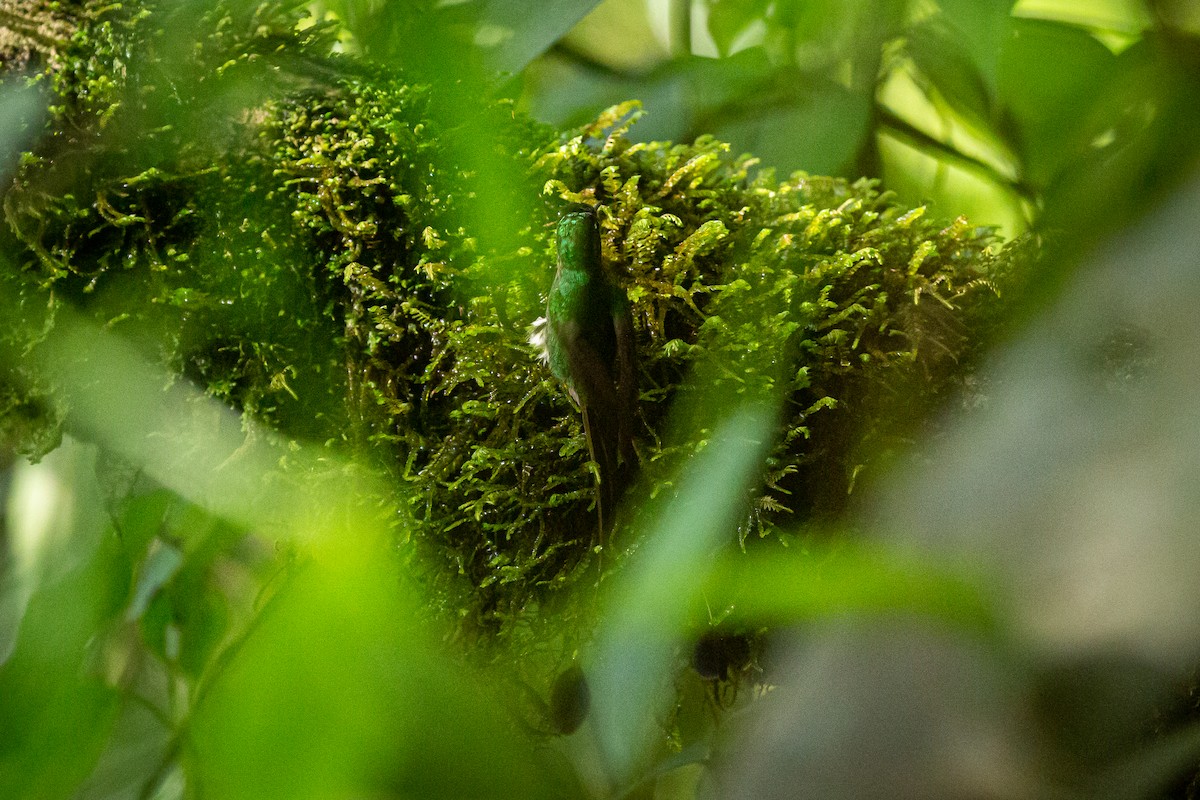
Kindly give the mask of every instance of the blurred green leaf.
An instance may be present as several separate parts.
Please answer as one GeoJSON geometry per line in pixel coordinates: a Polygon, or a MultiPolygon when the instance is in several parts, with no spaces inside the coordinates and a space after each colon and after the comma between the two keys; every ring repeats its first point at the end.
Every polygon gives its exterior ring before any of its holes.
{"type": "Polygon", "coordinates": [[[4,797],[50,799],[73,797],[76,788],[90,773],[107,742],[118,711],[118,694],[95,678],[82,677],[61,668],[63,664],[31,664],[14,661],[7,666],[0,678],[0,727],[4,731],[0,747],[0,790],[4,797]]]}
{"type": "MultiPolygon", "coordinates": [[[[304,450],[289,451],[246,432],[237,413],[147,361],[129,343],[110,333],[102,332],[65,307],[58,310],[56,324],[43,343],[40,370],[58,384],[72,406],[76,428],[143,471],[149,477],[212,514],[258,530],[283,531],[299,537],[323,535],[345,524],[345,518],[331,518],[329,514],[346,508],[348,498],[361,497],[357,490],[370,491],[371,481],[363,475],[333,477],[344,466],[304,450]],[[292,468],[293,481],[269,480],[285,460],[292,468]]],[[[0,310],[19,319],[23,313],[0,294],[0,310]]],[[[15,353],[0,350],[0,358],[16,359],[15,353]]]]}
{"type": "Polygon", "coordinates": [[[630,780],[645,758],[655,734],[654,712],[668,702],[673,645],[686,623],[694,581],[707,570],[712,550],[720,545],[745,511],[747,489],[753,484],[772,436],[773,415],[768,408],[751,406],[736,410],[722,422],[703,450],[688,463],[675,496],[665,496],[648,510],[652,528],[606,600],[607,615],[597,636],[589,679],[592,687],[593,712],[599,742],[620,784],[630,780]]]}
{"type": "Polygon", "coordinates": [[[949,38],[957,43],[957,55],[965,55],[974,65],[972,72],[979,76],[988,89],[995,89],[999,54],[1008,34],[1014,0],[938,0],[944,18],[958,35],[949,38]]]}
{"type": "Polygon", "coordinates": [[[974,57],[955,30],[934,18],[911,27],[907,40],[907,50],[920,72],[956,110],[967,115],[976,123],[985,123],[991,118],[991,102],[985,76],[981,72],[974,57]]]}
{"type": "MultiPolygon", "coordinates": [[[[1200,118],[1195,113],[1195,99],[1200,88],[1200,73],[1185,71],[1166,57],[1159,43],[1147,40],[1133,45],[1115,57],[1111,78],[1095,98],[1079,128],[1096,136],[1073,168],[1060,174],[1047,193],[1044,225],[1062,230],[1055,243],[1087,252],[1093,248],[1097,220],[1103,220],[1105,228],[1140,219],[1149,209],[1154,208],[1189,174],[1189,165],[1195,164],[1195,143],[1200,140],[1200,118]]],[[[1067,259],[1050,265],[1036,278],[1055,277],[1054,265],[1069,270],[1075,263],[1067,259]]]]}
{"type": "Polygon", "coordinates": [[[636,93],[649,110],[631,133],[639,140],[690,140],[707,133],[729,142],[734,153],[751,153],[787,175],[798,169],[817,174],[847,174],[864,142],[870,123],[870,99],[837,83],[792,72],[778,73],[761,47],[753,47],[721,59],[691,57],[675,60],[644,79],[597,81],[590,75],[570,72],[541,95],[539,113],[567,124],[578,124],[593,117],[597,109],[636,93]]]}
{"type": "Polygon", "coordinates": [[[861,23],[862,12],[872,4],[859,0],[844,2],[837,0],[782,0],[776,4],[772,18],[774,27],[785,30],[794,40],[812,43],[830,51],[834,49],[828,46],[842,39],[861,23]]]}
{"type": "Polygon", "coordinates": [[[595,119],[598,111],[636,96],[648,110],[630,134],[641,141],[687,140],[709,131],[710,123],[726,116],[726,107],[756,102],[764,88],[770,84],[774,70],[763,49],[759,47],[745,50],[724,59],[690,56],[674,59],[648,75],[635,77],[599,76],[564,65],[556,67],[546,84],[537,94],[534,113],[562,125],[580,125],[595,119]]]}
{"type": "Polygon", "coordinates": [[[714,607],[731,609],[729,619],[752,625],[787,626],[801,621],[855,614],[872,615],[901,611],[928,616],[980,631],[993,630],[997,619],[982,589],[974,580],[949,568],[939,568],[928,561],[876,548],[847,544],[839,547],[807,549],[803,552],[777,552],[749,556],[742,554],[717,561],[704,584],[703,598],[714,607]]]}
{"type": "Polygon", "coordinates": [[[176,766],[169,766],[175,745],[172,728],[165,724],[160,712],[143,699],[133,700],[126,696],[105,748],[93,771],[72,796],[73,800],[139,800],[147,796],[160,800],[174,800],[183,794],[182,775],[176,766]]]}
{"type": "Polygon", "coordinates": [[[474,42],[482,48],[487,66],[495,72],[516,73],[566,35],[585,16],[599,4],[600,0],[560,0],[540,5],[533,14],[526,0],[484,0],[484,9],[474,42]]]}
{"type": "Polygon", "coordinates": [[[469,0],[465,2],[441,3],[428,0],[398,0],[382,3],[371,0],[327,0],[322,4],[335,15],[365,56],[374,60],[399,66],[426,81],[440,82],[477,69],[492,73],[514,74],[566,36],[601,0],[564,0],[539,7],[536,13],[530,13],[529,5],[518,0],[469,0]]]}
{"type": "MultiPolygon", "coordinates": [[[[56,465],[66,456],[79,460],[75,484],[76,512],[61,544],[34,587],[25,610],[14,650],[0,667],[0,798],[68,798],[93,768],[106,743],[119,708],[118,693],[104,681],[103,664],[109,633],[118,621],[131,580],[130,566],[112,530],[106,528],[87,451],[72,450],[56,453],[56,465]]],[[[14,576],[4,575],[5,583],[14,576]]]]}
{"type": "Polygon", "coordinates": [[[884,43],[902,34],[909,14],[909,3],[905,0],[780,0],[770,17],[765,45],[776,63],[797,67],[806,72],[842,82],[860,92],[870,92],[878,81],[884,43]]]}
{"type": "Polygon", "coordinates": [[[145,560],[137,577],[133,597],[129,611],[130,615],[136,617],[141,615],[146,609],[152,598],[176,573],[183,561],[183,555],[177,546],[165,543],[152,549],[149,555],[145,560]]]}
{"type": "Polygon", "coordinates": [[[710,0],[707,23],[709,32],[722,56],[728,56],[735,40],[751,26],[755,23],[762,20],[770,5],[769,0],[710,0]]]}
{"type": "Polygon", "coordinates": [[[1086,31],[1074,26],[1045,20],[1015,19],[1012,23],[1012,32],[1001,51],[998,75],[998,95],[1018,150],[1023,155],[1028,181],[1044,186],[1065,169],[1085,156],[1111,120],[1096,120],[1090,113],[1095,103],[1102,100],[1113,75],[1116,61],[1112,53],[1086,31]]]}
{"type": "Polygon", "coordinates": [[[229,798],[317,798],[390,794],[415,797],[543,797],[531,748],[504,725],[495,706],[456,662],[438,652],[437,639],[418,622],[420,603],[401,589],[385,550],[348,542],[319,552],[312,562],[299,568],[267,606],[250,632],[204,679],[192,720],[186,768],[204,794],[229,798]]]}
{"type": "Polygon", "coordinates": [[[714,122],[714,135],[729,142],[734,152],[755,154],[767,165],[774,166],[786,175],[799,169],[813,174],[844,175],[853,172],[855,158],[867,137],[870,121],[870,99],[832,82],[822,82],[813,86],[797,88],[793,95],[780,102],[751,109],[752,102],[738,115],[727,114],[714,122]]]}
{"type": "Polygon", "coordinates": [[[168,491],[160,489],[124,498],[120,508],[114,519],[114,523],[121,537],[121,541],[130,557],[136,563],[143,557],[150,542],[162,531],[170,510],[178,501],[177,496],[168,491]]]}
{"type": "Polygon", "coordinates": [[[729,800],[755,800],[899,798],[906,800],[956,800],[969,797],[1032,798],[1049,793],[1043,765],[1030,743],[1040,738],[1029,722],[1020,683],[1021,656],[1008,658],[990,643],[963,638],[931,622],[898,614],[871,620],[829,621],[789,636],[783,632],[767,669],[771,688],[730,721],[733,731],[719,742],[712,761],[713,796],[729,800]]]}
{"type": "Polygon", "coordinates": [[[774,71],[762,48],[748,48],[728,58],[716,59],[700,57],[677,59],[661,73],[661,80],[673,85],[676,103],[682,103],[679,113],[682,121],[686,120],[684,135],[692,138],[708,130],[711,118],[720,117],[731,108],[744,104],[753,104],[770,85],[774,71]]]}
{"type": "Polygon", "coordinates": [[[649,97],[657,101],[646,119],[634,132],[648,139],[692,139],[710,129],[713,121],[724,118],[730,110],[740,104],[757,102],[764,88],[771,80],[772,68],[762,48],[751,48],[724,59],[693,57],[673,61],[651,79],[649,97]]]}

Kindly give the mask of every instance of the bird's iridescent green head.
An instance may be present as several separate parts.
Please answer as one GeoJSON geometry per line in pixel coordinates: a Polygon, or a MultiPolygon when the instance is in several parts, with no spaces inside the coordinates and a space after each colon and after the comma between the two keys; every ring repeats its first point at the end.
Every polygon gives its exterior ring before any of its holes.
{"type": "Polygon", "coordinates": [[[599,230],[594,212],[586,208],[581,210],[572,210],[563,214],[558,223],[556,233],[559,269],[578,270],[594,275],[600,268],[600,243],[599,230]]]}

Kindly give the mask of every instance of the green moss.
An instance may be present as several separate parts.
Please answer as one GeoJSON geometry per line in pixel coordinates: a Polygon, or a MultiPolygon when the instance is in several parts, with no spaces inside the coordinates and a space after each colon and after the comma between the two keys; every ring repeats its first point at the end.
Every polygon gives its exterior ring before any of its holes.
{"type": "MultiPolygon", "coordinates": [[[[635,144],[625,135],[640,113],[634,103],[614,108],[583,130],[558,135],[495,101],[480,110],[492,150],[482,154],[516,177],[497,191],[517,209],[504,237],[485,238],[473,225],[478,170],[434,104],[435,90],[332,56],[321,30],[297,31],[294,16],[269,4],[235,4],[191,21],[203,33],[185,63],[162,56],[179,21],[160,11],[97,10],[77,35],[67,67],[53,75],[54,110],[44,138],[25,159],[4,203],[15,262],[3,278],[29,314],[7,337],[9,345],[31,354],[65,302],[141,344],[149,355],[287,436],[323,442],[365,458],[394,477],[408,520],[406,545],[424,552],[444,610],[488,629],[503,625],[576,582],[595,554],[594,486],[580,416],[526,340],[554,273],[550,224],[569,202],[599,206],[604,262],[631,298],[638,341],[640,397],[636,444],[650,482],[691,442],[667,444],[667,420],[687,391],[784,396],[780,433],[742,539],[779,536],[805,522],[844,511],[851,490],[876,458],[912,432],[879,412],[900,398],[906,408],[927,408],[961,379],[1011,257],[986,229],[931,220],[919,209],[903,209],[875,184],[796,174],[783,182],[708,136],[689,144],[635,144]],[[714,386],[684,388],[699,364],[715,375],[714,386]],[[268,76],[270,93],[253,91],[268,76]]],[[[69,413],[33,372],[9,365],[0,379],[4,435],[34,456],[52,445],[69,413]]]]}

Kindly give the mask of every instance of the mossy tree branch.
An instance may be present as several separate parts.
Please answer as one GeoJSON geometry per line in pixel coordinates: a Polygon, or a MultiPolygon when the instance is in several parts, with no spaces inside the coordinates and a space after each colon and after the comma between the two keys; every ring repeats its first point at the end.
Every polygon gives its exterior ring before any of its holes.
{"type": "MultiPolygon", "coordinates": [[[[435,581],[469,580],[473,618],[484,627],[502,625],[535,600],[574,583],[595,553],[594,487],[580,417],[526,342],[528,324],[542,313],[553,264],[549,224],[567,203],[586,203],[600,210],[604,262],[633,304],[640,359],[638,447],[649,483],[699,443],[670,441],[666,425],[682,395],[711,390],[782,397],[784,414],[750,518],[738,533],[743,540],[784,536],[804,523],[837,515],[880,453],[902,445],[906,434],[877,412],[903,397],[905,408],[925,408],[958,385],[1012,258],[987,229],[930,220],[921,209],[901,208],[874,184],[797,174],[783,181],[708,136],[687,144],[633,143],[626,134],[640,113],[634,103],[615,108],[581,130],[558,133],[524,118],[503,100],[481,109],[496,158],[515,179],[494,195],[511,199],[510,237],[487,245],[471,226],[477,174],[452,142],[457,132],[431,111],[431,90],[370,66],[330,58],[320,31],[300,32],[294,14],[218,6],[190,74],[153,53],[158,17],[112,7],[75,36],[66,68],[55,75],[52,120],[4,197],[9,251],[19,254],[3,280],[28,308],[47,308],[31,325],[5,333],[10,345],[33,353],[58,304],[70,303],[159,356],[168,367],[285,436],[318,441],[363,457],[394,477],[411,523],[404,534],[433,557],[435,581]],[[275,96],[245,105],[239,92],[261,75],[266,42],[283,42],[301,62],[328,64],[337,81],[306,70],[275,96]],[[217,116],[221,147],[194,136],[197,107],[217,116]],[[716,365],[716,386],[696,387],[686,379],[699,364],[716,365]],[[758,368],[742,354],[771,353],[758,368]]],[[[0,378],[0,420],[8,440],[34,455],[51,447],[71,418],[53,390],[24,367],[9,365],[0,378]]]]}

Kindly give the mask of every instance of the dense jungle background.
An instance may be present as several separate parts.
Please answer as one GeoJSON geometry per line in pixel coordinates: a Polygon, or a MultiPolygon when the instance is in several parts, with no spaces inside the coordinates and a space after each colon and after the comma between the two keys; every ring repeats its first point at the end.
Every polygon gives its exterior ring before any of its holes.
{"type": "Polygon", "coordinates": [[[514,0],[149,0],[143,3],[0,0],[0,798],[1019,798],[1200,796],[1200,118],[1200,10],[1184,0],[558,0],[540,5],[514,0]],[[629,300],[636,357],[635,461],[618,507],[600,519],[606,477],[593,457],[580,408],[540,356],[535,330],[556,273],[555,222],[585,206],[597,219],[602,272],[629,300]]]}

